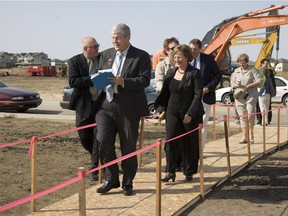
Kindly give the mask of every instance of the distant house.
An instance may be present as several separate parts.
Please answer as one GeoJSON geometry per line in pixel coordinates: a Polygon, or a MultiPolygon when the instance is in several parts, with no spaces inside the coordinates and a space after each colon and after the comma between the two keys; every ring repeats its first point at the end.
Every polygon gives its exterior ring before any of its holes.
{"type": "Polygon", "coordinates": [[[50,66],[51,64],[51,60],[52,59],[48,58],[48,55],[42,52],[38,53],[32,53],[32,57],[33,57],[32,63],[33,65],[37,65],[50,66]]]}
{"type": "Polygon", "coordinates": [[[14,67],[16,62],[16,57],[15,59],[14,54],[12,54],[5,52],[0,52],[0,68],[9,68],[14,67]]]}
{"type": "Polygon", "coordinates": [[[16,53],[0,52],[0,68],[22,67],[26,67],[29,65],[36,65],[51,66],[51,59],[47,57],[49,56],[43,52],[39,52],[21,53],[16,53]]]}
{"type": "Polygon", "coordinates": [[[65,61],[57,59],[52,59],[51,62],[51,66],[62,67],[66,65],[67,65],[67,60],[63,60],[65,61]]]}
{"type": "MultiPolygon", "coordinates": [[[[279,59],[277,64],[275,68],[276,73],[277,72],[281,72],[285,71],[288,72],[288,60],[286,59],[281,59],[283,58],[279,59]]],[[[272,61],[271,66],[274,67],[275,63],[273,62],[272,61]]]]}
{"type": "Polygon", "coordinates": [[[48,55],[42,52],[37,52],[33,53],[22,53],[16,54],[16,56],[17,60],[16,65],[20,66],[37,65],[50,66],[51,62],[51,59],[48,58],[48,55]]]}

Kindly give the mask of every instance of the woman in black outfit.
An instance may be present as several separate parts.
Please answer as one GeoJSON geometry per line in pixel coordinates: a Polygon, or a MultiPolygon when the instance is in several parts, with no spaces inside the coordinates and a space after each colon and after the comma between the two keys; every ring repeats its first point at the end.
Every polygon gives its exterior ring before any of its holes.
{"type": "MultiPolygon", "coordinates": [[[[163,87],[158,97],[155,102],[155,107],[160,113],[164,111],[166,112],[166,141],[197,128],[202,121],[204,111],[202,103],[202,94],[203,86],[201,72],[196,68],[190,65],[190,63],[193,59],[192,51],[189,46],[182,44],[175,47],[172,53],[172,56],[175,62],[175,68],[168,71],[163,84],[163,87]]],[[[174,183],[176,176],[175,171],[179,153],[182,147],[183,157],[184,173],[186,181],[192,181],[193,177],[193,174],[197,173],[199,157],[199,141],[198,130],[195,131],[175,140],[165,143],[166,163],[166,174],[162,181],[167,182],[171,179],[174,183]]]]}

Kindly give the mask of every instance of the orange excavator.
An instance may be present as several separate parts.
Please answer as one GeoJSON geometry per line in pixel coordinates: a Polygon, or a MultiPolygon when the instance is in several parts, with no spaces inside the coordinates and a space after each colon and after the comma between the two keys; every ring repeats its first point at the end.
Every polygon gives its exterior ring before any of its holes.
{"type": "Polygon", "coordinates": [[[279,28],[279,26],[288,24],[288,14],[282,15],[278,15],[278,10],[287,7],[284,5],[280,5],[276,6],[272,5],[271,7],[265,9],[247,13],[241,16],[231,18],[224,21],[213,28],[207,33],[202,41],[203,47],[203,52],[207,54],[212,54],[215,56],[215,60],[218,64],[221,71],[225,71],[229,66],[231,62],[231,57],[229,49],[231,45],[231,40],[238,35],[244,32],[260,29],[264,29],[269,30],[279,28]],[[262,15],[266,13],[270,13],[267,15],[262,15]]]}

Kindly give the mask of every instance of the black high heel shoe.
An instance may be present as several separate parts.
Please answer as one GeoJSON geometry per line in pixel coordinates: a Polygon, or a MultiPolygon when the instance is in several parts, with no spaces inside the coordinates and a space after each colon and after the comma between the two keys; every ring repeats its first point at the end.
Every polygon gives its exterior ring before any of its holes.
{"type": "Polygon", "coordinates": [[[167,173],[164,178],[161,179],[162,182],[169,182],[170,179],[172,179],[172,182],[175,182],[176,174],[174,173],[167,173]]]}
{"type": "Polygon", "coordinates": [[[185,180],[189,182],[191,182],[193,179],[193,175],[186,175],[185,180]]]}

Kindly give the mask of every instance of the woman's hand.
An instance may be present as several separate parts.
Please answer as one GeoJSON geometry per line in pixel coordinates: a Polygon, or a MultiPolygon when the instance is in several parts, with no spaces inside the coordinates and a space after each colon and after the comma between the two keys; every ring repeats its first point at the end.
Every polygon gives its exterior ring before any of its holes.
{"type": "Polygon", "coordinates": [[[192,118],[188,115],[187,114],[184,116],[183,123],[186,124],[190,123],[192,118]]]}

